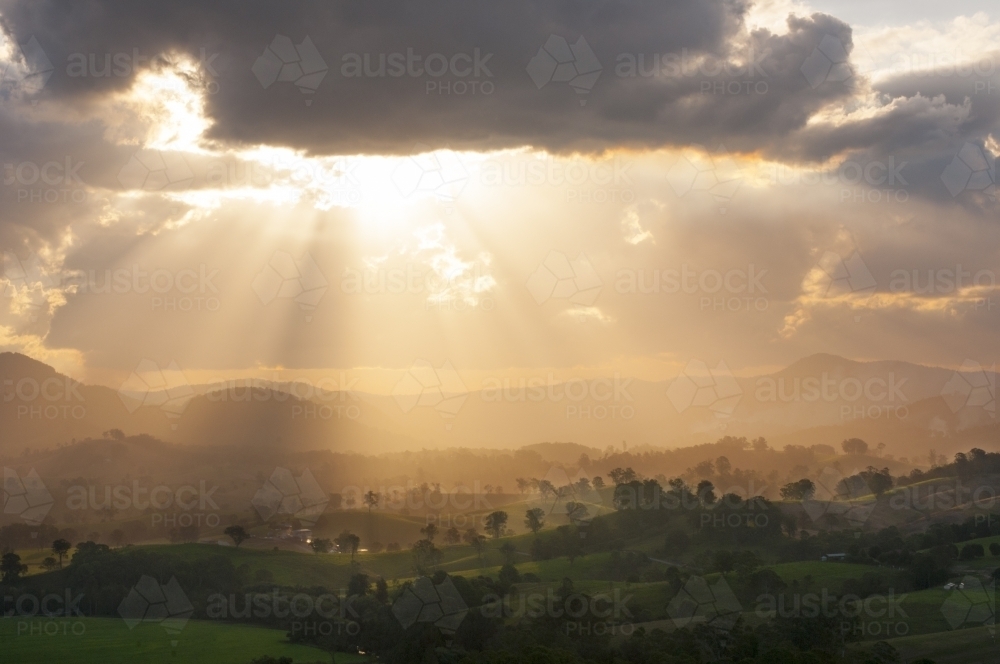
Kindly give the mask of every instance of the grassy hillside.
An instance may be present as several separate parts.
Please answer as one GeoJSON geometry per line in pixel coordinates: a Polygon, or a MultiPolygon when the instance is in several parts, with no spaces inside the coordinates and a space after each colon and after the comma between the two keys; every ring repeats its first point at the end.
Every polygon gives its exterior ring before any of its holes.
{"type": "MultiPolygon", "coordinates": [[[[3,661],[24,664],[48,664],[52,662],[69,661],[80,664],[131,664],[139,661],[149,664],[175,664],[179,662],[194,664],[244,664],[264,655],[293,658],[294,664],[331,661],[329,654],[315,648],[287,643],[284,631],[240,625],[191,620],[177,636],[170,636],[160,626],[153,624],[138,624],[131,632],[122,620],[110,618],[85,618],[71,621],[53,620],[0,620],[0,640],[3,644],[3,661]],[[68,633],[75,628],[79,635],[62,634],[64,623],[68,633]],[[41,630],[47,630],[58,635],[37,634],[41,630]],[[30,634],[33,625],[36,633],[30,634]]],[[[338,653],[336,662],[349,664],[367,660],[359,656],[338,653]]]]}
{"type": "Polygon", "coordinates": [[[967,664],[973,662],[991,663],[997,661],[998,646],[995,625],[895,638],[887,641],[901,653],[904,661],[911,662],[919,658],[928,658],[939,664],[967,664]]]}

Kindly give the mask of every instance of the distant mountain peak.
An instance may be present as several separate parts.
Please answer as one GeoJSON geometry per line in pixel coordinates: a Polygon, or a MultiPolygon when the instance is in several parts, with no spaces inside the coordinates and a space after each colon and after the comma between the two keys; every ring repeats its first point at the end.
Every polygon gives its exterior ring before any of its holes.
{"type": "Polygon", "coordinates": [[[58,373],[54,368],[46,364],[21,353],[11,352],[0,352],[0,375],[10,377],[27,377],[32,376],[39,377],[43,376],[46,377],[54,375],[58,373]]]}
{"type": "Polygon", "coordinates": [[[824,372],[847,369],[856,370],[862,367],[876,368],[874,367],[918,370],[925,369],[940,369],[940,367],[919,364],[901,360],[855,360],[829,353],[814,353],[791,363],[774,374],[807,375],[818,375],[824,372]]]}

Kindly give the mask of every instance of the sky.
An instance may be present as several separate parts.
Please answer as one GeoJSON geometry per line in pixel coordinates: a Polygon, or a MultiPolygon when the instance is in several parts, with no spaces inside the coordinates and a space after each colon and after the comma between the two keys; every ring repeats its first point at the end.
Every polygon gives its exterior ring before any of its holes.
{"type": "Polygon", "coordinates": [[[1000,17],[992,2],[708,1],[696,2],[400,2],[277,3],[3,2],[0,56],[0,254],[0,351],[23,352],[84,380],[116,386],[142,367],[178,367],[191,383],[238,377],[338,377],[363,390],[388,394],[422,367],[453,368],[468,385],[498,377],[623,375],[666,381],[695,361],[752,376],[822,351],[860,360],[892,359],[948,367],[995,362],[1000,303],[995,274],[1000,265],[994,161],[1000,104],[1000,17]]]}

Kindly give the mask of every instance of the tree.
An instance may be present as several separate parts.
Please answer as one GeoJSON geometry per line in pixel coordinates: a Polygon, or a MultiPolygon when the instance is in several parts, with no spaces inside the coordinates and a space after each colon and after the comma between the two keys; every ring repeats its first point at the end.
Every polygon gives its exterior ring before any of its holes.
{"type": "Polygon", "coordinates": [[[595,489],[599,490],[604,488],[605,483],[601,476],[595,476],[592,480],[592,484],[595,489]]]}
{"type": "Polygon", "coordinates": [[[427,539],[423,539],[416,542],[412,548],[415,561],[418,572],[423,574],[428,567],[432,567],[440,563],[442,556],[441,551],[435,547],[432,541],[427,539]]]}
{"type": "Polygon", "coordinates": [[[560,499],[564,498],[572,494],[572,488],[571,484],[566,486],[555,489],[554,496],[554,500],[552,508],[550,508],[550,513],[558,503],[560,499]]]}
{"type": "Polygon", "coordinates": [[[521,576],[519,572],[512,563],[507,563],[502,566],[498,573],[498,583],[501,588],[508,590],[513,584],[521,581],[521,576]]]}
{"type": "Polygon", "coordinates": [[[717,498],[714,492],[715,486],[710,480],[701,480],[698,484],[696,490],[696,494],[701,502],[706,505],[714,504],[717,498]]]}
{"type": "Polygon", "coordinates": [[[0,559],[0,581],[6,584],[14,584],[18,582],[21,576],[28,571],[27,565],[22,564],[20,556],[12,552],[10,552],[3,555],[2,559],[0,559]]]}
{"type": "Polygon", "coordinates": [[[481,562],[482,560],[482,555],[485,548],[486,539],[483,535],[479,534],[475,528],[469,528],[463,536],[463,541],[464,541],[475,549],[481,562]]]}
{"type": "Polygon", "coordinates": [[[533,508],[526,511],[525,515],[526,517],[524,522],[526,527],[533,533],[537,534],[537,532],[543,528],[544,524],[545,512],[540,508],[533,508]]]}
{"type": "Polygon", "coordinates": [[[632,468],[623,469],[619,467],[608,472],[608,475],[613,482],[617,485],[626,484],[637,479],[637,475],[632,468]]]}
{"type": "Polygon", "coordinates": [[[587,521],[589,516],[589,511],[585,504],[578,502],[571,501],[566,504],[567,516],[571,522],[578,525],[587,521]]]}
{"type": "Polygon", "coordinates": [[[115,428],[104,432],[103,435],[104,438],[116,441],[120,441],[125,439],[125,433],[120,429],[115,428]]]}
{"type": "Polygon", "coordinates": [[[381,495],[373,491],[369,490],[363,497],[363,502],[368,508],[369,516],[373,507],[377,508],[381,499],[381,495]]]}
{"type": "Polygon", "coordinates": [[[492,534],[494,539],[498,539],[503,533],[508,520],[508,516],[506,512],[502,511],[494,511],[486,517],[484,525],[485,529],[492,534]]]}
{"type": "Polygon", "coordinates": [[[385,546],[380,542],[375,542],[370,544],[368,548],[370,552],[376,554],[380,553],[384,550],[385,546]]]}
{"type": "Polygon", "coordinates": [[[1000,543],[994,542],[989,545],[989,550],[991,555],[996,556],[1000,556],[1000,543]]]}
{"type": "Polygon", "coordinates": [[[486,547],[486,540],[485,536],[481,535],[477,535],[473,540],[471,544],[476,551],[479,558],[482,563],[482,557],[486,547]]]}
{"type": "Polygon", "coordinates": [[[426,525],[425,527],[420,529],[421,534],[425,536],[428,541],[433,542],[435,538],[439,531],[438,527],[435,523],[431,522],[426,525]]]}
{"type": "Polygon", "coordinates": [[[721,456],[715,461],[715,466],[716,470],[719,475],[725,475],[729,473],[731,469],[731,463],[726,456],[721,456]]]}
{"type": "Polygon", "coordinates": [[[242,525],[232,525],[224,529],[224,534],[232,539],[237,548],[245,541],[250,538],[250,535],[242,525]]]}
{"type": "Polygon", "coordinates": [[[690,546],[690,537],[686,531],[678,528],[671,531],[666,535],[664,551],[668,554],[681,554],[687,551],[690,546]]]}
{"type": "Polygon", "coordinates": [[[313,539],[310,544],[310,546],[314,552],[318,554],[323,553],[328,553],[333,550],[333,542],[329,539],[313,539]]]}
{"type": "Polygon", "coordinates": [[[726,550],[718,550],[713,554],[712,563],[712,569],[723,573],[723,574],[732,570],[736,562],[732,553],[726,550]]]}
{"type": "Polygon", "coordinates": [[[815,484],[807,478],[804,478],[799,481],[787,484],[780,489],[780,494],[783,499],[788,500],[808,500],[812,498],[815,493],[815,484]]]}
{"type": "Polygon", "coordinates": [[[42,568],[47,571],[51,571],[57,568],[59,565],[55,558],[49,556],[44,559],[41,564],[42,568]]]}
{"type": "Polygon", "coordinates": [[[63,558],[69,552],[72,547],[71,543],[65,539],[55,539],[52,545],[52,550],[58,557],[58,563],[60,568],[62,568],[63,558]]]}
{"type": "Polygon", "coordinates": [[[708,460],[704,460],[696,465],[694,469],[695,475],[703,478],[711,476],[714,474],[714,465],[712,461],[708,460]]]}
{"type": "Polygon", "coordinates": [[[369,576],[365,574],[360,573],[352,576],[349,580],[347,591],[348,596],[365,596],[371,593],[371,582],[369,576]]]}
{"type": "Polygon", "coordinates": [[[841,447],[845,454],[852,455],[862,455],[868,452],[868,444],[860,438],[851,438],[842,441],[841,447]]]}
{"type": "Polygon", "coordinates": [[[350,552],[352,562],[360,544],[360,537],[344,529],[335,541],[341,553],[350,552]]]}
{"type": "Polygon", "coordinates": [[[449,544],[453,546],[457,544],[462,541],[462,534],[459,529],[453,526],[444,532],[444,538],[445,544],[449,544]]]}
{"type": "Polygon", "coordinates": [[[508,541],[499,547],[499,550],[504,560],[506,565],[513,565],[516,561],[517,548],[512,542],[508,541]]]}
{"type": "Polygon", "coordinates": [[[893,486],[893,480],[887,467],[880,470],[870,466],[866,470],[861,472],[860,475],[874,495],[880,497],[893,486]]]}
{"type": "Polygon", "coordinates": [[[387,583],[383,577],[377,577],[375,584],[375,589],[374,598],[381,604],[386,605],[389,601],[389,595],[387,583]]]}

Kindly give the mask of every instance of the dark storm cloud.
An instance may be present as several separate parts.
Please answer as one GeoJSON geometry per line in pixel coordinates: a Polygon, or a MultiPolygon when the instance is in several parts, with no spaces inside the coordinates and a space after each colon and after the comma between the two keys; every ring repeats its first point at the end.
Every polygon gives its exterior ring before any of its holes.
{"type": "Polygon", "coordinates": [[[811,148],[813,157],[837,149],[862,151],[867,159],[906,164],[902,172],[909,190],[920,196],[940,202],[957,199],[957,203],[978,208],[983,201],[959,181],[946,182],[945,172],[961,152],[965,158],[988,155],[985,139],[1000,126],[1000,52],[986,53],[976,61],[930,70],[902,72],[873,84],[873,90],[891,104],[886,112],[863,122],[845,124],[836,128],[819,128],[804,133],[799,144],[811,148]]]}
{"type": "Polygon", "coordinates": [[[0,112],[0,133],[4,138],[0,146],[0,204],[4,212],[0,216],[0,251],[24,247],[36,248],[41,243],[55,241],[73,221],[95,217],[103,203],[91,187],[98,164],[107,162],[109,145],[101,139],[102,126],[98,122],[81,125],[65,124],[58,122],[29,122],[19,115],[0,112]]]}
{"type": "Polygon", "coordinates": [[[156,55],[182,51],[201,63],[209,90],[207,112],[216,122],[210,136],[231,143],[288,145],[319,153],[409,153],[417,146],[484,149],[529,145],[554,151],[597,150],[621,146],[645,147],[697,143],[726,146],[732,150],[806,154],[823,153],[837,146],[804,147],[787,144],[786,137],[803,127],[810,116],[827,103],[853,95],[860,79],[839,75],[852,48],[851,27],[827,15],[790,19],[788,34],[777,36],[763,30],[747,34],[742,23],[748,6],[741,0],[708,0],[700,2],[532,2],[452,2],[235,3],[57,2],[4,2],[2,12],[6,28],[21,44],[35,36],[56,69],[41,95],[72,101],[127,88],[135,70],[156,61],[156,55]],[[302,71],[284,70],[297,81],[274,80],[282,60],[298,60],[302,71]],[[405,60],[411,53],[422,60],[394,71],[394,53],[405,60]],[[278,55],[264,53],[278,34],[291,40],[271,47],[278,55]],[[449,66],[442,76],[427,73],[445,63],[449,66]],[[315,46],[315,56],[303,41],[307,36],[315,46]]]}

